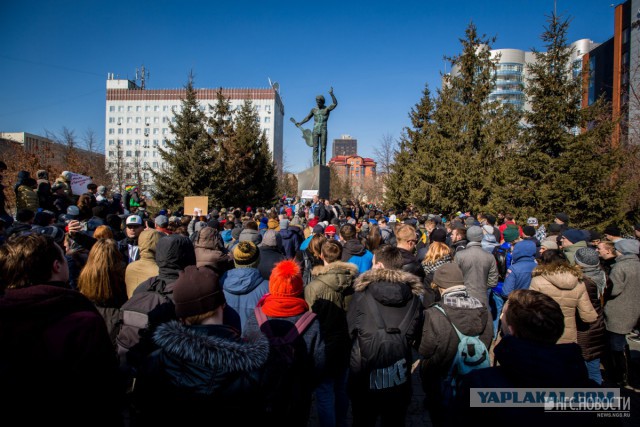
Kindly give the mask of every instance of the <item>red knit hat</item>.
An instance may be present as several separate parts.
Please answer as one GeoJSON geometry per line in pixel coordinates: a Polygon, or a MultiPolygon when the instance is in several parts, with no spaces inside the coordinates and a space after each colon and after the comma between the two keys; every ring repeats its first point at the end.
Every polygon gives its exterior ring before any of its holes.
{"type": "Polygon", "coordinates": [[[335,235],[336,233],[336,227],[333,225],[329,225],[325,228],[324,233],[326,234],[335,235]]]}
{"type": "Polygon", "coordinates": [[[298,296],[302,293],[303,289],[302,273],[299,264],[293,260],[283,260],[275,265],[271,273],[269,281],[269,290],[271,295],[278,296],[298,296]]]}

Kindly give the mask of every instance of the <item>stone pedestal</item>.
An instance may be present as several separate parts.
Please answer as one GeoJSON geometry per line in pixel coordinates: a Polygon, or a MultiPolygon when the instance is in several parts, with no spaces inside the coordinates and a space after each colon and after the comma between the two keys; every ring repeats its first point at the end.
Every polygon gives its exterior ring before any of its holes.
{"type": "Polygon", "coordinates": [[[298,196],[301,197],[303,190],[318,190],[318,196],[321,198],[329,198],[330,186],[330,168],[326,166],[316,165],[301,172],[297,175],[298,183],[298,196]]]}

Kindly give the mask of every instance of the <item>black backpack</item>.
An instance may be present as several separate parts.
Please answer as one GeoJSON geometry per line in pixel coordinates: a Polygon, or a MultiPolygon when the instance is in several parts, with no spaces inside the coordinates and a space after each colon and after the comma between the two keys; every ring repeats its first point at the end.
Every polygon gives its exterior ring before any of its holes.
{"type": "Polygon", "coordinates": [[[117,353],[119,357],[121,366],[137,367],[143,359],[155,349],[152,339],[153,330],[160,324],[175,319],[175,310],[173,302],[169,296],[172,292],[166,292],[162,282],[157,276],[148,279],[139,286],[131,297],[121,306],[121,321],[119,333],[116,339],[117,353]]]}
{"type": "Polygon", "coordinates": [[[361,341],[359,336],[355,338],[351,353],[351,370],[354,374],[367,377],[370,391],[382,391],[386,389],[402,385],[410,381],[412,357],[411,347],[406,335],[413,319],[421,304],[419,298],[415,297],[408,303],[406,315],[397,327],[387,326],[379,310],[377,301],[365,290],[362,297],[367,303],[368,312],[373,316],[377,329],[367,334],[366,345],[361,341]]]}
{"type": "MultiPolygon", "coordinates": [[[[307,349],[306,344],[302,336],[317,316],[314,312],[308,311],[301,316],[285,336],[275,336],[267,317],[259,306],[254,309],[259,328],[269,340],[270,346],[269,356],[266,363],[262,381],[265,392],[263,402],[267,415],[289,414],[293,411],[292,405],[301,394],[305,392],[302,388],[302,384],[308,381],[309,372],[308,367],[305,363],[313,356],[306,354],[307,349]]],[[[287,320],[278,320],[285,323],[287,320]]]]}
{"type": "Polygon", "coordinates": [[[303,286],[306,286],[310,281],[311,283],[312,277],[311,272],[313,268],[313,264],[310,256],[306,250],[302,250],[303,262],[303,272],[302,276],[303,282],[303,286]]]}
{"type": "Polygon", "coordinates": [[[501,246],[496,246],[493,251],[493,255],[496,261],[496,264],[499,276],[499,282],[504,282],[508,268],[508,259],[509,249],[505,248],[501,246]]]}

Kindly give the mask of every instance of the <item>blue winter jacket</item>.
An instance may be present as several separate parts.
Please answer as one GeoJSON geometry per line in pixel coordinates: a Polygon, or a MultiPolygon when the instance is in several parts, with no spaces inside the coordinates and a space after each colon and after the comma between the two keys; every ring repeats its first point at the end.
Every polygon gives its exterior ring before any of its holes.
{"type": "Polygon", "coordinates": [[[269,292],[269,282],[263,278],[259,270],[255,268],[235,268],[224,273],[220,280],[226,300],[226,304],[237,312],[239,316],[242,329],[244,329],[248,316],[252,312],[263,295],[269,292]]]}
{"type": "Polygon", "coordinates": [[[512,290],[522,289],[528,289],[532,278],[531,274],[533,270],[537,265],[535,259],[536,247],[535,242],[528,240],[523,240],[514,246],[512,254],[512,263],[508,270],[502,289],[502,295],[506,298],[512,290]]]}

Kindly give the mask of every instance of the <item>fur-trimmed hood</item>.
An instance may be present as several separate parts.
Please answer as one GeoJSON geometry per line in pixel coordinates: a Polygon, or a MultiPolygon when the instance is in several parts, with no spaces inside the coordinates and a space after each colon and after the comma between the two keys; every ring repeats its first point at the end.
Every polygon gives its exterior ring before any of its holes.
{"type": "Polygon", "coordinates": [[[191,364],[203,367],[213,368],[212,370],[228,372],[245,371],[253,371],[265,364],[269,354],[269,341],[263,334],[257,334],[246,341],[238,339],[229,334],[229,336],[208,334],[208,326],[190,327],[186,326],[175,320],[159,325],[153,336],[155,342],[170,358],[180,360],[187,364],[191,364]]]}
{"type": "Polygon", "coordinates": [[[575,288],[582,279],[582,274],[579,268],[567,265],[561,264],[559,265],[538,265],[532,272],[532,277],[536,277],[540,276],[558,288],[569,290],[575,288]]]}
{"type": "Polygon", "coordinates": [[[353,278],[357,276],[358,272],[357,266],[351,263],[337,261],[326,265],[321,265],[315,266],[312,270],[312,275],[313,281],[320,281],[332,289],[337,292],[342,292],[346,289],[352,286],[353,278]]]}
{"type": "Polygon", "coordinates": [[[369,285],[375,282],[381,282],[403,284],[409,285],[412,293],[419,296],[424,293],[424,288],[422,284],[421,279],[413,274],[401,270],[383,269],[373,269],[364,273],[357,278],[354,284],[354,291],[359,292],[364,291],[369,285]]]}

